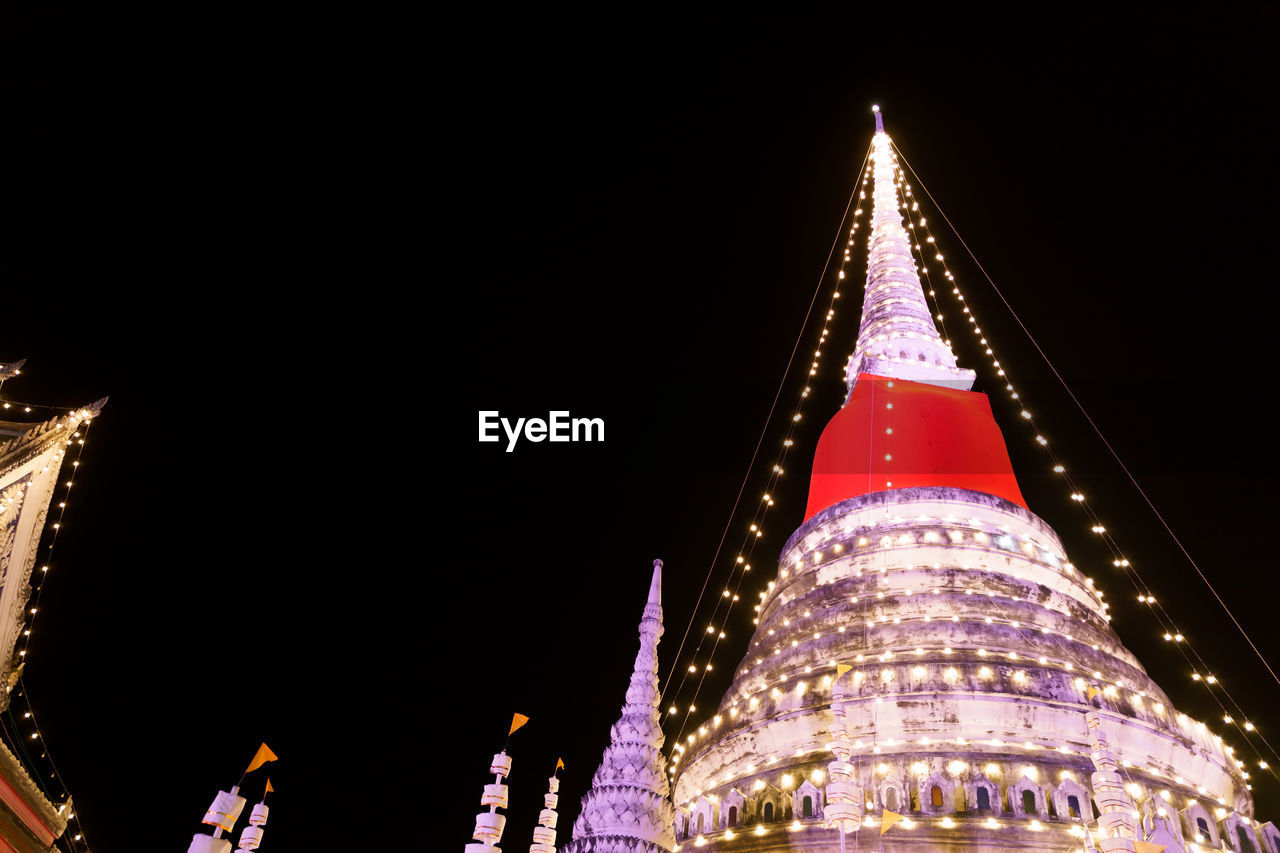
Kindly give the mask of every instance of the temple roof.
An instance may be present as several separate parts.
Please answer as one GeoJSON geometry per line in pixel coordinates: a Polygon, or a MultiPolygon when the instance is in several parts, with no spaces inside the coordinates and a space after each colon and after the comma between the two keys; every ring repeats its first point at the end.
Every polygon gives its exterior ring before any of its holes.
{"type": "Polygon", "coordinates": [[[53,442],[62,440],[77,427],[98,415],[109,398],[104,397],[86,406],[80,407],[69,413],[59,415],[42,422],[22,422],[0,421],[0,473],[18,465],[43,452],[53,442]]]}

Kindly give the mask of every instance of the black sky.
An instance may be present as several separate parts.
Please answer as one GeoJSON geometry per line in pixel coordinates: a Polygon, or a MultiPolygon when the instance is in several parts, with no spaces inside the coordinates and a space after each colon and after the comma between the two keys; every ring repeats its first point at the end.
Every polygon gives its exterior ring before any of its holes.
{"type": "MultiPolygon", "coordinates": [[[[76,799],[94,850],[179,848],[263,738],[281,755],[265,849],[294,849],[354,832],[413,849],[465,844],[488,763],[513,710],[534,718],[515,738],[508,850],[526,847],[548,770],[564,755],[563,839],[622,700],[652,558],[666,560],[664,671],[684,629],[872,133],[869,105],[880,103],[895,141],[1019,315],[1269,659],[1274,658],[1271,517],[1277,466],[1272,433],[1275,129],[1266,34],[1255,17],[1060,13],[1035,22],[941,17],[907,6],[882,19],[833,13],[782,18],[497,12],[408,22],[195,15],[129,21],[70,6],[44,9],[1,29],[8,154],[0,168],[0,359],[29,358],[26,376],[4,387],[5,398],[75,405],[109,393],[112,401],[91,433],[25,678],[49,748],[76,799]],[[607,421],[604,445],[522,445],[512,454],[475,442],[478,409],[531,418],[559,408],[607,421]],[[334,819],[333,796],[348,798],[348,815],[334,819]]],[[[1265,734],[1280,688],[1239,638],[948,231],[938,237],[973,308],[1032,411],[1147,579],[1265,734]]],[[[1183,711],[1212,720],[1221,714],[1164,645],[1001,394],[991,396],[1026,497],[1109,594],[1119,634],[1183,711]]],[[[835,372],[857,333],[856,287],[833,328],[837,344],[755,563],[765,565],[800,519],[815,432],[841,402],[835,372]]],[[[751,633],[745,606],[716,662],[728,673],[751,633]]],[[[1262,818],[1280,816],[1280,785],[1258,783],[1262,818]]],[[[958,336],[958,356],[995,390],[971,341],[958,336]]],[[[725,687],[716,681],[699,698],[709,710],[725,687]]]]}

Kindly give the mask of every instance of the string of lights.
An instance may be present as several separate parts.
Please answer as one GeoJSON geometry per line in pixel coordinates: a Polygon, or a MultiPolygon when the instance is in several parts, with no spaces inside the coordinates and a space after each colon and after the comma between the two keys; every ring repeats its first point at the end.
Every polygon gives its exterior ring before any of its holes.
{"type": "MultiPolygon", "coordinates": [[[[782,444],[778,460],[773,467],[768,486],[746,535],[746,540],[736,561],[743,566],[743,573],[739,575],[737,584],[732,591],[727,586],[721,597],[727,600],[726,614],[717,633],[714,617],[706,633],[714,637],[711,658],[718,646],[719,640],[725,638],[724,628],[733,604],[740,599],[739,593],[746,573],[750,568],[749,560],[755,545],[764,534],[761,525],[765,513],[774,503],[770,494],[783,470],[781,464],[785,461],[787,452],[794,444],[794,428],[801,418],[804,400],[812,393],[812,385],[806,385],[803,389],[782,444]]],[[[810,382],[817,373],[822,348],[830,331],[830,325],[835,315],[835,300],[841,297],[838,289],[833,292],[826,319],[809,373],[810,382]]],[[[711,659],[702,670],[693,699],[686,711],[679,731],[672,741],[678,751],[684,751],[680,741],[691,715],[696,709],[694,702],[708,672],[714,667],[711,659]]],[[[851,226],[836,279],[838,288],[839,282],[845,280],[845,266],[849,263],[861,222],[855,219],[851,226]]],[[[864,157],[857,190],[860,204],[853,214],[856,218],[864,213],[861,203],[866,197],[865,187],[869,177],[867,173],[868,158],[864,157]]],[[[691,663],[684,676],[698,672],[697,664],[691,663]]],[[[677,713],[678,707],[674,704],[668,710],[668,715],[677,713]]],[[[759,594],[763,602],[767,592],[762,590],[759,594]]],[[[758,614],[762,605],[756,605],[754,609],[758,614]]],[[[758,625],[760,620],[757,616],[752,622],[758,625]]],[[[770,582],[767,589],[773,589],[774,583],[770,582]]],[[[701,730],[705,735],[705,726],[701,730]]]]}
{"type": "MultiPolygon", "coordinates": [[[[973,253],[947,218],[939,205],[934,201],[935,206],[975,264],[1066,392],[1132,484],[1201,579],[1205,584],[1277,684],[1280,684],[1280,676],[1266,659],[1178,537],[1117,453],[1067,384],[1054,364],[1048,357],[973,253]]],[[[933,202],[933,198],[921,180],[920,181],[921,187],[933,202]]]]}
{"type": "Polygon", "coordinates": [[[0,411],[16,413],[20,411],[27,414],[31,413],[37,409],[55,413],[69,413],[68,406],[57,404],[45,404],[26,401],[5,400],[0,403],[0,411]]]}
{"type": "MultiPolygon", "coordinates": [[[[833,243],[818,279],[818,283],[811,298],[811,302],[784,369],[772,403],[741,484],[715,551],[707,569],[702,586],[674,658],[675,662],[663,683],[660,696],[660,701],[665,697],[667,688],[674,673],[681,668],[677,664],[693,625],[697,620],[697,614],[727,536],[732,527],[743,494],[754,470],[755,463],[768,431],[777,403],[790,376],[791,368],[809,322],[813,306],[816,302],[830,264],[831,257],[840,238],[839,235],[833,243]]],[[[837,232],[837,236],[842,232],[843,223],[848,216],[848,211],[852,204],[853,198],[851,194],[842,216],[840,228],[837,232]]],[[[779,477],[783,473],[779,462],[775,462],[771,472],[779,477]]],[[[762,500],[768,503],[773,503],[767,490],[762,500]]],[[[771,477],[767,488],[771,488],[776,479],[771,477]]],[[[829,305],[827,325],[833,313],[829,305]]],[[[716,608],[713,612],[713,620],[720,603],[717,599],[716,608]]],[[[739,555],[738,564],[744,564],[743,557],[739,555]]],[[[848,259],[848,248],[846,248],[844,255],[846,262],[848,259]]],[[[807,387],[802,393],[802,397],[810,392],[807,387]]],[[[853,246],[853,241],[851,237],[847,246],[853,246]]],[[[756,514],[759,515],[760,505],[757,505],[756,514]]],[[[838,277],[843,279],[843,269],[838,277]]],[[[811,367],[810,374],[816,369],[811,367]]],[[[683,686],[684,678],[678,690],[683,686]]],[[[816,357],[821,352],[814,352],[816,357]]],[[[784,442],[784,447],[791,446],[784,442]]],[[[822,343],[820,338],[819,351],[822,343]]],[[[823,339],[826,331],[824,327],[823,339]]],[[[759,523],[753,520],[753,524],[759,523]]],[[[743,570],[749,570],[749,566],[743,570]]],[[[866,161],[864,156],[864,167],[866,161]]]]}
{"type": "MultiPolygon", "coordinates": [[[[1138,593],[1138,600],[1150,607],[1166,641],[1172,642],[1192,670],[1192,681],[1202,682],[1224,714],[1224,722],[1233,725],[1254,751],[1258,768],[1269,770],[1273,777],[1280,779],[1269,763],[1260,756],[1250,737],[1251,732],[1262,741],[1275,760],[1280,761],[1280,755],[1248,719],[1241,707],[1214,675],[1201,676],[1201,671],[1211,671],[1195,646],[1188,641],[1131,561],[1127,557],[1073,479],[1065,464],[1038,428],[1030,411],[1021,405],[1019,394],[980,328],[939,248],[924,216],[914,221],[909,213],[918,211],[918,202],[913,200],[907,217],[913,236],[918,225],[927,236],[925,242],[937,249],[933,259],[940,262],[944,276],[953,285],[952,290],[986,354],[991,357],[991,366],[1005,386],[1011,400],[1019,403],[1021,416],[1033,433],[1035,441],[1050,457],[1053,471],[1061,476],[1069,491],[1070,499],[1081,507],[1091,522],[1091,531],[1098,535],[1110,552],[1114,566],[1125,574],[1138,593]],[[1224,693],[1238,715],[1246,718],[1244,723],[1237,722],[1211,688],[1216,685],[1224,693]]],[[[922,245],[917,238],[913,246],[920,252],[920,268],[928,278],[928,265],[923,255],[922,245]]],[[[911,196],[911,186],[906,184],[903,172],[905,195],[911,196]]],[[[926,189],[926,195],[937,205],[926,189]]],[[[939,211],[949,226],[950,221],[939,211]]],[[[912,174],[919,181],[913,169],[912,174]]]]}
{"type": "MultiPolygon", "coordinates": [[[[923,184],[919,182],[954,234],[1008,310],[1047,365],[1123,471],[1202,580],[1208,587],[1243,637],[1275,680],[1280,684],[1280,677],[1262,654],[1208,579],[1168,524],[1096,424],[1067,384],[1051,360],[1039,345],[959,234],[923,184]]],[[[1098,533],[1105,533],[1105,530],[1094,530],[1098,533]]]]}
{"type": "MultiPolygon", "coordinates": [[[[785,471],[784,465],[789,451],[795,445],[795,428],[802,419],[805,402],[812,392],[812,382],[818,371],[823,348],[826,344],[842,284],[846,276],[845,267],[850,258],[850,249],[854,246],[858,225],[856,220],[850,229],[843,256],[838,268],[833,289],[813,357],[808,369],[808,377],[791,415],[777,455],[768,475],[764,492],[755,507],[742,544],[730,569],[730,577],[721,594],[716,599],[706,632],[702,633],[686,667],[680,661],[679,655],[684,645],[683,640],[677,654],[668,683],[676,670],[681,670],[681,679],[675,690],[675,695],[679,696],[690,675],[699,672],[699,656],[708,637],[712,638],[711,648],[685,712],[680,728],[673,741],[678,742],[690,717],[696,710],[696,700],[708,672],[714,668],[713,658],[721,640],[726,637],[725,629],[750,566],[750,559],[756,545],[764,535],[763,523],[768,511],[774,504],[772,494],[785,471]],[[730,587],[733,580],[732,571],[738,570],[737,581],[730,587]],[[720,616],[720,606],[724,604],[724,615],[720,616]]],[[[840,240],[838,236],[829,253],[811,303],[810,313],[825,280],[830,266],[831,256],[840,240]]],[[[841,235],[854,200],[852,192],[838,231],[841,235]]],[[[789,377],[794,350],[779,387],[779,393],[789,377]]],[[[865,184],[864,172],[867,164],[866,155],[859,170],[861,182],[865,184]]],[[[808,313],[796,344],[797,349],[808,323],[808,313]]],[[[678,712],[678,705],[674,704],[667,711],[668,718],[678,712]]],[[[697,605],[690,619],[690,627],[697,619],[697,605]]],[[[719,555],[718,551],[708,572],[708,579],[719,555]]],[[[860,205],[854,212],[855,219],[863,213],[860,205]]],[[[752,477],[750,468],[744,483],[752,477]]],[[[664,685],[663,696],[665,700],[666,689],[664,685]]],[[[691,627],[685,631],[686,637],[691,627]]]]}

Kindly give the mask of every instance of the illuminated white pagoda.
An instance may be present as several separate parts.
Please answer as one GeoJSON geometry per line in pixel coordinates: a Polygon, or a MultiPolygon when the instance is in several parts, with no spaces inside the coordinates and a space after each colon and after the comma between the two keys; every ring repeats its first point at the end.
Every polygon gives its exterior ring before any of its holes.
{"type": "Polygon", "coordinates": [[[986,395],[972,392],[973,372],[960,368],[932,322],[903,218],[902,177],[878,114],[873,150],[873,214],[861,327],[847,371],[848,396],[817,444],[805,517],[782,549],[776,577],[760,600],[758,626],[725,697],[690,742],[677,744],[672,755],[677,842],[711,851],[838,851],[841,826],[861,825],[845,839],[850,848],[895,851],[1168,850],[1222,849],[1280,852],[1280,831],[1252,820],[1253,803],[1237,760],[1205,726],[1179,713],[1109,626],[1108,606],[1089,578],[1073,565],[1053,529],[1026,506],[986,395]],[[838,665],[851,665],[833,694],[838,665]],[[866,801],[852,807],[850,792],[860,792],[866,801]],[[1107,781],[1105,796],[1094,790],[1098,779],[1107,781]]]}

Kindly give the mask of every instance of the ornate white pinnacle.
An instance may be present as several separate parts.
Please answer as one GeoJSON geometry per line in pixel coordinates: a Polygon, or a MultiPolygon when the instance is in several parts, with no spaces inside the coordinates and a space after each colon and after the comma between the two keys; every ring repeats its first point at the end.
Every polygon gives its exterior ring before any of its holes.
{"type": "Polygon", "coordinates": [[[940,338],[922,288],[909,238],[900,213],[895,161],[889,136],[883,132],[880,111],[875,109],[877,132],[873,140],[873,212],[869,240],[867,273],[860,328],[856,346],[846,366],[846,383],[850,392],[860,372],[965,390],[972,388],[975,372],[958,368],[951,350],[940,338]]]}
{"type": "Polygon", "coordinates": [[[832,711],[835,718],[829,730],[833,739],[830,747],[835,759],[827,765],[830,780],[826,788],[827,801],[824,811],[826,826],[838,828],[842,834],[857,831],[861,826],[864,798],[862,790],[854,781],[854,768],[850,762],[852,747],[846,725],[846,709],[844,705],[844,689],[841,680],[842,673],[838,673],[833,688],[832,711]]]}
{"type": "Polygon", "coordinates": [[[574,826],[572,841],[562,849],[563,853],[655,853],[674,849],[674,816],[661,748],[665,739],[660,725],[657,645],[662,634],[661,585],[661,560],[655,560],[649,596],[639,626],[640,644],[621,715],[611,730],[611,744],[606,748],[589,790],[582,798],[582,810],[574,826]]]}
{"type": "Polygon", "coordinates": [[[556,810],[560,780],[554,774],[549,780],[549,787],[548,792],[544,797],[544,807],[539,816],[539,825],[533,829],[533,842],[529,849],[529,853],[555,853],[556,829],[558,821],[558,814],[556,810]]]}
{"type": "Polygon", "coordinates": [[[493,756],[490,770],[495,776],[494,783],[485,785],[481,800],[482,806],[488,806],[490,811],[478,813],[473,836],[475,843],[467,844],[464,849],[465,853],[502,853],[497,846],[501,840],[507,818],[496,810],[508,806],[508,787],[502,780],[511,773],[512,759],[504,751],[493,756]]]}
{"type": "Polygon", "coordinates": [[[1109,747],[1098,713],[1094,709],[1085,714],[1091,746],[1091,755],[1095,770],[1091,777],[1093,788],[1093,797],[1100,813],[1098,824],[1103,837],[1096,842],[1101,853],[1111,853],[1118,851],[1135,852],[1136,805],[1124,787],[1119,761],[1109,747]]]}

